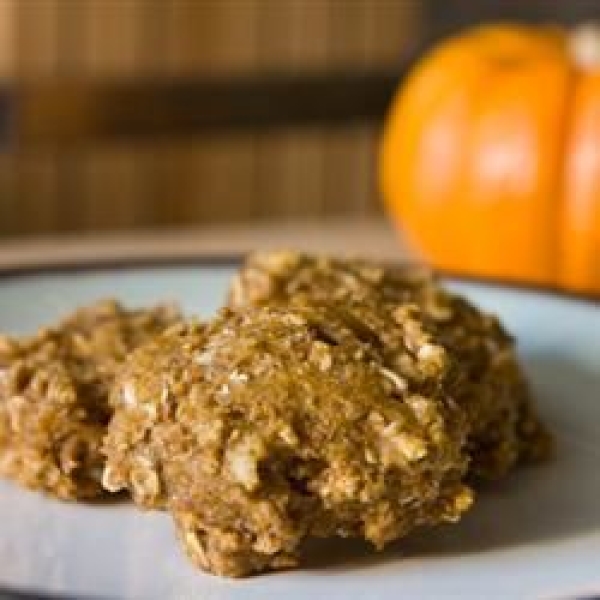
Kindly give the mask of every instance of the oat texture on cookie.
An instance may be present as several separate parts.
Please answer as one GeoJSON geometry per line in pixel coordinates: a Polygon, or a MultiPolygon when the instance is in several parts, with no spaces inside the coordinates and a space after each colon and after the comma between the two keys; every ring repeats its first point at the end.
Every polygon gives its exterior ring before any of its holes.
{"type": "Polygon", "coordinates": [[[30,337],[0,336],[0,474],[30,488],[40,490],[63,499],[90,499],[105,493],[100,482],[104,461],[101,451],[101,442],[112,412],[108,403],[109,391],[119,366],[133,349],[181,318],[177,309],[168,305],[150,309],[128,310],[111,299],[78,310],[55,326],[44,328],[30,337]]]}
{"type": "MultiPolygon", "coordinates": [[[[551,438],[538,418],[517,358],[513,341],[495,317],[480,310],[458,295],[447,290],[430,270],[416,265],[390,265],[375,261],[330,258],[285,251],[252,254],[233,281],[229,292],[229,305],[236,309],[278,303],[282,305],[310,303],[330,304],[347,319],[355,319],[366,327],[362,335],[382,347],[391,362],[405,359],[403,341],[394,339],[396,327],[407,328],[406,317],[410,314],[434,331],[439,343],[453,360],[448,376],[449,393],[464,410],[469,423],[468,450],[470,457],[470,476],[475,479],[501,477],[519,462],[546,457],[551,449],[551,438]]],[[[437,349],[424,346],[417,352],[434,359],[437,349]]]]}
{"type": "Polygon", "coordinates": [[[472,502],[472,492],[464,482],[469,460],[464,451],[468,429],[463,410],[453,401],[446,386],[453,361],[428,326],[410,311],[397,317],[397,325],[389,334],[400,350],[393,354],[372,339],[369,325],[356,316],[305,303],[301,306],[264,306],[241,311],[223,310],[211,324],[175,327],[134,353],[122,371],[111,398],[115,411],[104,446],[107,457],[103,483],[111,490],[129,489],[135,501],[145,507],[164,507],[171,513],[184,549],[197,566],[217,574],[237,576],[295,565],[301,556],[302,542],[308,538],[336,536],[366,538],[378,548],[420,526],[456,521],[472,502]]]}

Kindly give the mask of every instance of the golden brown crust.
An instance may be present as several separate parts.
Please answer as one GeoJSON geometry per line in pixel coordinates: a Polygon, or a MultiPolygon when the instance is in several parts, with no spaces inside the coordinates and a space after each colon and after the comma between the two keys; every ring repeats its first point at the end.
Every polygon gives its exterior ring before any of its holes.
{"type": "Polygon", "coordinates": [[[178,311],[171,307],[158,307],[153,309],[129,311],[110,299],[79,310],[54,327],[43,329],[33,336],[25,338],[0,336],[0,473],[32,489],[37,489],[64,499],[89,499],[103,494],[100,478],[104,460],[100,452],[101,442],[112,411],[108,405],[108,395],[117,369],[132,349],[180,318],[178,311]]]}

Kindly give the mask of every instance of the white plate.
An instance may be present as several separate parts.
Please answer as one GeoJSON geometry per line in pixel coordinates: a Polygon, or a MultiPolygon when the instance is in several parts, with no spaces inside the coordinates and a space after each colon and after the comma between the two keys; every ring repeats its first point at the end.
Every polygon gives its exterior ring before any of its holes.
{"type": "MultiPolygon", "coordinates": [[[[559,441],[557,459],[543,467],[523,469],[480,495],[474,509],[457,525],[424,531],[378,554],[359,544],[326,543],[317,548],[304,569],[233,581],[207,575],[194,570],[178,549],[168,517],[158,512],[142,513],[129,505],[91,506],[60,503],[0,481],[0,587],[51,593],[81,598],[173,599],[196,598],[207,600],[274,598],[296,599],[455,598],[571,598],[600,594],[600,305],[531,291],[464,283],[453,286],[481,305],[498,313],[516,337],[543,415],[559,441]]],[[[210,315],[221,303],[232,268],[218,265],[99,270],[0,277],[0,331],[26,333],[78,306],[103,296],[115,296],[132,305],[145,305],[168,297],[180,301],[188,312],[210,315]]]]}

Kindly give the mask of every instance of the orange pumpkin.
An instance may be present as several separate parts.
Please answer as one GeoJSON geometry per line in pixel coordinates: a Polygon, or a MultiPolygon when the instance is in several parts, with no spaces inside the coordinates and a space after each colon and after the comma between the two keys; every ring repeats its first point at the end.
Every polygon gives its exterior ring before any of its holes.
{"type": "Polygon", "coordinates": [[[600,291],[600,35],[588,28],[571,33],[558,28],[511,25],[492,25],[476,28],[440,44],[421,60],[398,91],[384,129],[380,160],[382,190],[389,212],[415,244],[436,267],[456,272],[529,281],[585,291],[600,291]]]}

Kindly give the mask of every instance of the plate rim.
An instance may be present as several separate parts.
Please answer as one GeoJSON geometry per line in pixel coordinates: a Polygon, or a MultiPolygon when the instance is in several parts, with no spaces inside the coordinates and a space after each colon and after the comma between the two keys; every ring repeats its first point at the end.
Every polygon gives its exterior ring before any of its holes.
{"type": "MultiPolygon", "coordinates": [[[[61,260],[46,263],[21,265],[17,264],[0,267],[0,282],[18,278],[42,275],[65,275],[81,273],[98,273],[113,271],[156,268],[161,269],[193,267],[234,267],[240,265],[247,253],[204,253],[176,256],[152,256],[61,260]]],[[[600,306],[600,293],[565,289],[554,285],[529,282],[500,277],[484,276],[461,273],[447,270],[432,269],[443,278],[458,282],[521,292],[530,292],[596,306],[600,306]]],[[[384,262],[409,263],[410,259],[394,261],[383,259],[384,262]]]]}

